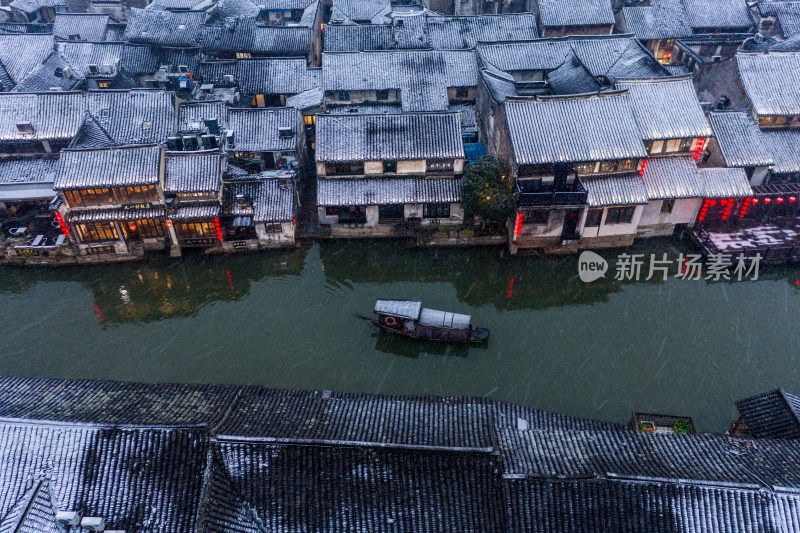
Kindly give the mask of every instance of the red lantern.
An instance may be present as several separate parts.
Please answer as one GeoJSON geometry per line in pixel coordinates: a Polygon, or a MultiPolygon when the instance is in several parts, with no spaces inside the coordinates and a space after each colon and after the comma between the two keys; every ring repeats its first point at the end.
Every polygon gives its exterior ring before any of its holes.
{"type": "Polygon", "coordinates": [[[698,160],[703,151],[705,140],[705,138],[701,137],[699,137],[697,143],[696,148],[694,152],[693,157],[694,160],[698,160]]]}
{"type": "Polygon", "coordinates": [[[639,171],[640,176],[642,176],[644,175],[648,160],[643,158],[639,171]]]}
{"type": "Polygon", "coordinates": [[[517,214],[515,226],[515,236],[521,236],[522,232],[522,227],[524,216],[523,212],[518,212],[517,214]]]}
{"type": "Polygon", "coordinates": [[[55,216],[55,217],[58,223],[62,233],[65,237],[69,237],[69,231],[68,227],[65,222],[61,213],[56,211],[55,216]]]}

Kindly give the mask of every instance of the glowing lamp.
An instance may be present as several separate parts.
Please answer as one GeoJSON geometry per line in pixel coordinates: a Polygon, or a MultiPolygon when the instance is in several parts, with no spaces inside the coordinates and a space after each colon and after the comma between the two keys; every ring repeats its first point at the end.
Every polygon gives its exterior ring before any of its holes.
{"type": "Polygon", "coordinates": [[[173,226],[173,222],[171,220],[167,220],[166,223],[167,227],[171,227],[173,226]]]}
{"type": "Polygon", "coordinates": [[[789,197],[789,202],[794,202],[796,201],[796,197],[792,196],[789,197]]]}
{"type": "Polygon", "coordinates": [[[779,203],[781,203],[785,200],[781,197],[777,197],[779,198],[776,198],[776,201],[779,203]]]}
{"type": "Polygon", "coordinates": [[[758,204],[759,200],[758,199],[754,199],[751,201],[755,204],[758,204]]]}
{"type": "Polygon", "coordinates": [[[135,224],[131,224],[129,227],[129,228],[131,231],[135,231],[136,230],[136,226],[135,224]]]}
{"type": "Polygon", "coordinates": [[[764,201],[764,203],[770,203],[771,201],[771,199],[769,198],[765,198],[764,201]]]}

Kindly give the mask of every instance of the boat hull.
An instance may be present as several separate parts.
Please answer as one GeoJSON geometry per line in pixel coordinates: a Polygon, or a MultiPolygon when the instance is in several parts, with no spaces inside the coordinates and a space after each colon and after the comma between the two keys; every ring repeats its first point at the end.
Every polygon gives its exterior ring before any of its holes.
{"type": "Polygon", "coordinates": [[[472,328],[471,332],[441,330],[427,331],[423,328],[418,327],[411,331],[395,328],[374,320],[370,322],[379,328],[391,333],[402,336],[422,340],[427,340],[441,342],[468,344],[480,344],[488,341],[490,333],[489,329],[481,328],[472,328]]]}

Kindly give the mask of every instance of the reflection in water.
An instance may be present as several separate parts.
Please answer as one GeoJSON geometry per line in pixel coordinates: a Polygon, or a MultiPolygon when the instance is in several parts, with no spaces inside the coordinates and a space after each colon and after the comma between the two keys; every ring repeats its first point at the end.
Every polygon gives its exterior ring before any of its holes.
{"type": "MultiPolygon", "coordinates": [[[[406,249],[396,241],[329,242],[289,251],[227,256],[188,255],[179,259],[159,258],[149,263],[43,269],[0,268],[0,374],[27,376],[236,383],[256,383],[272,387],[330,389],[361,392],[490,396],[494,398],[577,415],[624,421],[632,410],[693,414],[702,429],[725,430],[735,399],[761,390],[800,383],[800,337],[796,333],[800,303],[799,270],[788,267],[762,269],[759,281],[713,283],[681,280],[626,282],[613,280],[615,251],[601,253],[612,263],[606,278],[587,284],[577,278],[577,257],[502,258],[499,249],[435,250],[406,249]],[[421,342],[381,332],[353,315],[370,315],[376,298],[420,299],[425,306],[473,315],[474,323],[492,329],[491,342],[480,347],[421,342]]],[[[633,252],[677,255],[690,251],[672,240],[654,240],[637,246],[633,252]]]]}

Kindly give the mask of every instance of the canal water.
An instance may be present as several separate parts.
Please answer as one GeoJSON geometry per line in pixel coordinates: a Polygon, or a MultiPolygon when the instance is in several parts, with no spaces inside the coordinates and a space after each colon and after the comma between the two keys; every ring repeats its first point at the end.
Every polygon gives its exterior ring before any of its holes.
{"type": "Polygon", "coordinates": [[[578,256],[555,258],[508,258],[495,248],[447,250],[410,249],[395,241],[325,242],[290,251],[215,257],[195,255],[146,263],[36,270],[0,266],[0,374],[14,376],[253,384],[281,388],[328,389],[357,392],[484,396],[557,412],[623,422],[632,410],[693,415],[701,431],[724,431],[734,416],[735,399],[779,386],[800,392],[800,334],[800,270],[790,267],[761,267],[758,281],[706,281],[675,278],[644,280],[651,252],[675,260],[692,250],[668,238],[640,244],[627,252],[646,254],[641,280],[614,280],[618,250],[601,254],[612,263],[605,277],[587,284],[578,278],[578,256]],[[369,315],[375,298],[421,299],[429,307],[471,314],[475,324],[491,328],[493,336],[486,347],[469,347],[417,342],[380,332],[354,315],[369,315]]]}

